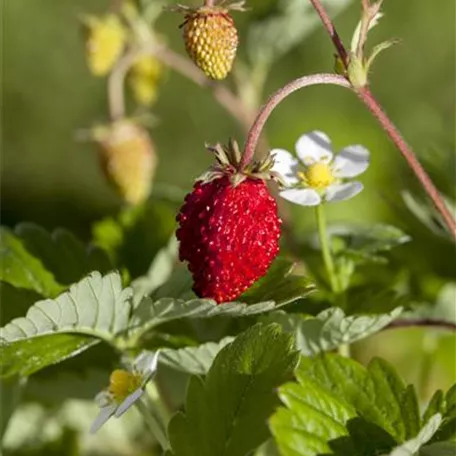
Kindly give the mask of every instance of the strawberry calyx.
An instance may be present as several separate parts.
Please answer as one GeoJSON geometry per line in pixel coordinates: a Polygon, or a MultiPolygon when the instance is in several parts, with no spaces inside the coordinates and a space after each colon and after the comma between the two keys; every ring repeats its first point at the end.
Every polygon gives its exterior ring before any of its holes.
{"type": "Polygon", "coordinates": [[[233,186],[236,186],[248,178],[264,180],[273,180],[282,183],[281,175],[272,170],[274,163],[274,158],[270,155],[260,160],[253,160],[241,168],[240,167],[242,156],[238,143],[234,140],[230,139],[228,145],[223,145],[219,143],[214,146],[206,144],[206,148],[215,155],[216,162],[204,173],[196,180],[207,183],[213,180],[224,176],[228,177],[233,186]]]}

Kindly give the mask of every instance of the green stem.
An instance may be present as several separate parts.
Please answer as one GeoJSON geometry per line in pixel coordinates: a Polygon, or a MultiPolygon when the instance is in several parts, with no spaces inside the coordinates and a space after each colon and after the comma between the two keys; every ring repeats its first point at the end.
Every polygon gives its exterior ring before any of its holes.
{"type": "Polygon", "coordinates": [[[335,268],[329,245],[326,227],[326,223],[324,213],[323,204],[316,205],[316,216],[319,236],[321,248],[323,259],[328,277],[330,282],[331,289],[334,293],[338,293],[339,289],[338,284],[335,268]]]}
{"type": "Polygon", "coordinates": [[[165,426],[161,419],[156,412],[153,406],[147,407],[141,400],[136,401],[136,406],[143,416],[152,434],[165,452],[169,447],[165,426]]]}
{"type": "Polygon", "coordinates": [[[350,345],[348,344],[343,344],[338,347],[338,354],[341,356],[349,358],[351,355],[350,345]]]}

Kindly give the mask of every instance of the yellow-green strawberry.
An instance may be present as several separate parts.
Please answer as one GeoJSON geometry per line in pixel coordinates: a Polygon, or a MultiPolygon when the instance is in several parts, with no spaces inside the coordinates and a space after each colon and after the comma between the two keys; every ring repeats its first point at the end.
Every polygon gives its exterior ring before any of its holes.
{"type": "Polygon", "coordinates": [[[102,170],[125,202],[132,205],[138,205],[149,197],[152,187],[153,179],[157,163],[157,157],[150,136],[144,127],[129,120],[121,120],[106,126],[96,127],[93,132],[93,137],[100,146],[100,158],[102,170]]]}
{"type": "Polygon", "coordinates": [[[225,6],[205,6],[198,8],[191,8],[183,6],[178,6],[177,9],[185,13],[185,22],[182,24],[184,41],[187,52],[196,65],[210,78],[216,80],[221,80],[225,78],[231,70],[236,54],[238,43],[238,33],[233,19],[229,13],[230,9],[242,10],[244,1],[225,6]]]}

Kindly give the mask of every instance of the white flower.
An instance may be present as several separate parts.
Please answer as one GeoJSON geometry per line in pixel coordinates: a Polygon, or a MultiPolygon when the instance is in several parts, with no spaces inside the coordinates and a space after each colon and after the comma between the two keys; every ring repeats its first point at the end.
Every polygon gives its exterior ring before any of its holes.
{"type": "Polygon", "coordinates": [[[130,370],[116,369],[111,374],[109,387],[97,395],[95,399],[100,408],[100,412],[91,427],[90,432],[93,433],[97,432],[109,419],[113,415],[117,418],[127,411],[136,401],[138,401],[144,392],[147,382],[151,380],[157,370],[159,351],[154,353],[150,352],[144,352],[136,358],[130,370]]]}
{"type": "Polygon", "coordinates": [[[295,148],[300,161],[284,149],[275,149],[271,151],[275,162],[272,170],[281,175],[283,183],[287,188],[280,191],[280,196],[294,203],[305,206],[315,206],[325,202],[333,202],[345,200],[355,196],[364,188],[360,182],[346,182],[345,180],[357,176],[365,171],[369,164],[369,151],[362,146],[358,145],[347,146],[334,156],[328,136],[320,131],[314,131],[300,137],[297,142],[295,148]]]}

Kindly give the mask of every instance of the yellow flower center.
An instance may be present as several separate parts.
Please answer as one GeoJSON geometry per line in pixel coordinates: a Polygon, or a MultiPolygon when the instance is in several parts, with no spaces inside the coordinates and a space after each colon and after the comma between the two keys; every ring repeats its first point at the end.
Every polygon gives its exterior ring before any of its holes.
{"type": "Polygon", "coordinates": [[[325,163],[321,162],[317,162],[307,167],[306,172],[300,172],[299,176],[305,183],[309,187],[316,189],[323,189],[329,186],[335,179],[332,173],[332,171],[329,165],[325,163]]]}
{"type": "Polygon", "coordinates": [[[119,403],[124,401],[126,397],[127,397],[140,387],[142,382],[141,375],[137,374],[125,370],[119,369],[115,369],[111,374],[110,378],[109,391],[112,395],[115,401],[119,403]]]}

